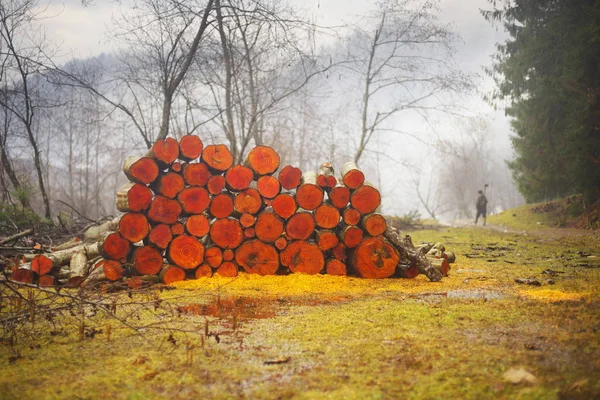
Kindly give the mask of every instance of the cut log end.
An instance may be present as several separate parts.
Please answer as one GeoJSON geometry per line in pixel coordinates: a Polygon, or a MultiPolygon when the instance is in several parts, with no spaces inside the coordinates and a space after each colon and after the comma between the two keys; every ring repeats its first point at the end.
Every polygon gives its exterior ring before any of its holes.
{"type": "Polygon", "coordinates": [[[238,220],[226,218],[224,219],[217,219],[212,225],[209,233],[210,237],[214,244],[224,249],[231,248],[231,249],[236,248],[241,244],[244,237],[242,228],[238,220]]]}
{"type": "Polygon", "coordinates": [[[211,177],[211,175],[207,165],[204,163],[193,163],[187,164],[183,167],[183,176],[185,183],[191,186],[205,186],[208,182],[211,177]]]}
{"type": "Polygon", "coordinates": [[[248,155],[248,163],[250,167],[258,176],[269,175],[273,173],[278,169],[280,161],[280,156],[275,150],[267,146],[257,146],[252,149],[248,155]]]}
{"type": "Polygon", "coordinates": [[[139,274],[144,275],[155,275],[159,273],[163,264],[163,258],[161,252],[157,249],[152,246],[143,246],[136,249],[134,253],[133,260],[133,267],[139,274]]]}
{"type": "Polygon", "coordinates": [[[284,189],[288,190],[292,190],[296,188],[301,185],[302,171],[298,168],[294,167],[290,165],[286,165],[288,166],[283,167],[279,173],[278,177],[281,185],[284,189]]]}
{"type": "Polygon", "coordinates": [[[288,220],[285,227],[285,231],[287,236],[292,239],[299,240],[306,240],[311,236],[315,229],[315,224],[313,216],[309,213],[305,212],[300,212],[295,214],[290,218],[288,220]]]}
{"type": "Polygon", "coordinates": [[[230,151],[225,145],[221,144],[211,145],[206,146],[203,152],[201,157],[203,161],[207,164],[210,169],[217,171],[223,172],[230,168],[233,164],[233,156],[230,151]]]}
{"type": "Polygon", "coordinates": [[[148,184],[154,182],[159,174],[159,169],[155,160],[148,157],[141,157],[133,156],[126,159],[124,163],[123,170],[130,181],[143,184],[148,184]]]}
{"type": "Polygon", "coordinates": [[[235,165],[227,170],[225,177],[226,184],[227,188],[231,190],[236,192],[244,190],[250,187],[250,185],[254,178],[254,172],[250,168],[240,165],[235,165]]]}
{"type": "Polygon", "coordinates": [[[358,275],[362,277],[371,279],[376,278],[387,278],[392,276],[396,271],[396,267],[400,258],[390,243],[379,238],[366,238],[351,252],[350,263],[358,275]]]}
{"type": "Polygon", "coordinates": [[[226,277],[236,277],[238,274],[238,267],[235,263],[230,261],[231,262],[223,262],[219,267],[216,272],[219,276],[226,277]]]}
{"type": "Polygon", "coordinates": [[[185,161],[191,161],[197,159],[201,154],[204,146],[202,140],[196,135],[185,135],[180,139],[179,144],[179,158],[185,161]]]}
{"type": "Polygon", "coordinates": [[[309,211],[311,211],[315,209],[322,204],[324,196],[323,190],[318,185],[307,183],[309,184],[304,184],[299,187],[296,192],[296,201],[299,207],[309,211]]]}
{"type": "Polygon", "coordinates": [[[282,220],[274,213],[270,211],[263,211],[258,217],[256,221],[255,228],[255,234],[257,238],[263,241],[268,243],[273,242],[280,237],[283,232],[284,228],[284,224],[282,220]]]}
{"type": "Polygon", "coordinates": [[[143,240],[147,236],[150,231],[150,226],[147,219],[145,214],[141,213],[128,213],[123,215],[119,222],[119,232],[121,233],[122,237],[133,243],[143,240]]]}
{"type": "Polygon", "coordinates": [[[159,140],[154,143],[152,149],[154,156],[159,163],[165,166],[169,165],[177,159],[179,155],[179,143],[174,139],[169,137],[163,140],[159,140]]]}
{"type": "Polygon", "coordinates": [[[167,265],[162,268],[160,275],[160,280],[167,285],[171,284],[175,282],[182,281],[184,280],[186,275],[185,270],[177,266],[171,265],[167,265]]]}
{"type": "Polygon", "coordinates": [[[333,260],[329,260],[326,264],[326,272],[328,275],[341,276],[346,276],[347,274],[347,268],[345,263],[341,261],[336,259],[331,259],[333,260]]]}
{"type": "Polygon", "coordinates": [[[303,240],[300,240],[289,243],[287,247],[280,254],[281,264],[289,268],[293,272],[297,273],[314,274],[321,272],[325,264],[324,255],[317,245],[303,240]]]}
{"type": "Polygon", "coordinates": [[[187,270],[196,268],[199,265],[204,261],[204,246],[195,237],[186,235],[181,235],[172,240],[167,251],[167,259],[173,264],[187,270]]]}
{"type": "Polygon", "coordinates": [[[274,246],[255,239],[244,242],[235,252],[235,262],[247,272],[262,275],[274,275],[277,271],[279,267],[279,255],[274,246]]]}
{"type": "Polygon", "coordinates": [[[44,275],[49,274],[53,267],[53,262],[47,257],[43,255],[36,255],[31,262],[31,270],[39,275],[44,275]]]}

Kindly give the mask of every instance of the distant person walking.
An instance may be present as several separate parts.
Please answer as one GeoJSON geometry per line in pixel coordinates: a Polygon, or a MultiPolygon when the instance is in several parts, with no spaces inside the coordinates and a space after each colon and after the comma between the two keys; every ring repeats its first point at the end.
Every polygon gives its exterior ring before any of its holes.
{"type": "Polygon", "coordinates": [[[484,194],[480,189],[478,192],[479,195],[477,199],[476,206],[477,212],[475,222],[475,224],[477,224],[479,217],[482,216],[483,220],[483,225],[486,225],[486,212],[488,200],[484,194]]]}

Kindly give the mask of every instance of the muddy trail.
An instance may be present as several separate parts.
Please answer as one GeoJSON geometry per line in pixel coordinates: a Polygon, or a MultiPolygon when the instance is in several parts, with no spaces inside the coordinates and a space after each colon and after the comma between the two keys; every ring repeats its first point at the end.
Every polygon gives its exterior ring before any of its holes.
{"type": "Polygon", "coordinates": [[[435,398],[587,399],[600,397],[600,324],[597,311],[600,304],[600,245],[595,235],[547,234],[545,228],[535,232],[505,231],[491,226],[446,227],[411,232],[414,241],[441,241],[458,256],[448,276],[435,284],[424,278],[371,280],[323,275],[255,276],[241,273],[237,278],[208,278],[130,292],[84,293],[64,290],[69,297],[58,297],[51,293],[28,290],[18,294],[3,292],[0,392],[6,399],[60,398],[85,399],[108,398],[126,399],[167,398],[353,399],[388,398],[426,399],[435,398]]]}

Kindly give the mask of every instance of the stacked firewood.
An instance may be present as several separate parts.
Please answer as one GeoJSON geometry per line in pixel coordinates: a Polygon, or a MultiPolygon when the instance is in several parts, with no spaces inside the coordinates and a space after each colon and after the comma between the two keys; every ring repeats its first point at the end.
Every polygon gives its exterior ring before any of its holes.
{"type": "Polygon", "coordinates": [[[235,165],[230,149],[221,144],[204,146],[199,136],[187,135],[179,141],[169,138],[155,142],[150,156],[130,157],[125,161],[123,169],[130,182],[121,187],[116,196],[116,205],[122,216],[99,227],[88,235],[92,240],[75,243],[69,248],[49,254],[29,257],[30,263],[14,272],[13,279],[33,282],[37,274],[39,284],[54,284],[58,276],[52,272],[63,271],[71,285],[81,284],[86,278],[116,280],[133,276],[158,276],[166,284],[181,280],[219,275],[233,278],[240,271],[262,275],[293,273],[345,275],[350,274],[366,278],[413,277],[422,272],[435,282],[448,272],[448,260],[443,248],[432,255],[412,245],[410,238],[387,226],[385,217],[376,212],[382,200],[379,191],[365,181],[365,175],[354,162],[342,165],[340,177],[336,177],[331,163],[323,163],[318,172],[304,172],[290,165],[280,168],[280,155],[268,146],[258,146],[252,149],[243,165],[235,165]],[[67,261],[69,268],[60,269],[67,261]]]}

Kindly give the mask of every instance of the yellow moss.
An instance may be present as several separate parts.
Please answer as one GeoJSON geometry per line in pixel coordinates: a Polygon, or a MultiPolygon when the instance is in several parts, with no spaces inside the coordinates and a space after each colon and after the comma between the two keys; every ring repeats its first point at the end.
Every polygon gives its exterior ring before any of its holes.
{"type": "Polygon", "coordinates": [[[590,293],[582,292],[566,292],[557,290],[543,289],[530,289],[528,290],[519,290],[519,293],[533,299],[542,300],[553,302],[562,301],[580,301],[584,299],[589,298],[590,293]]]}

